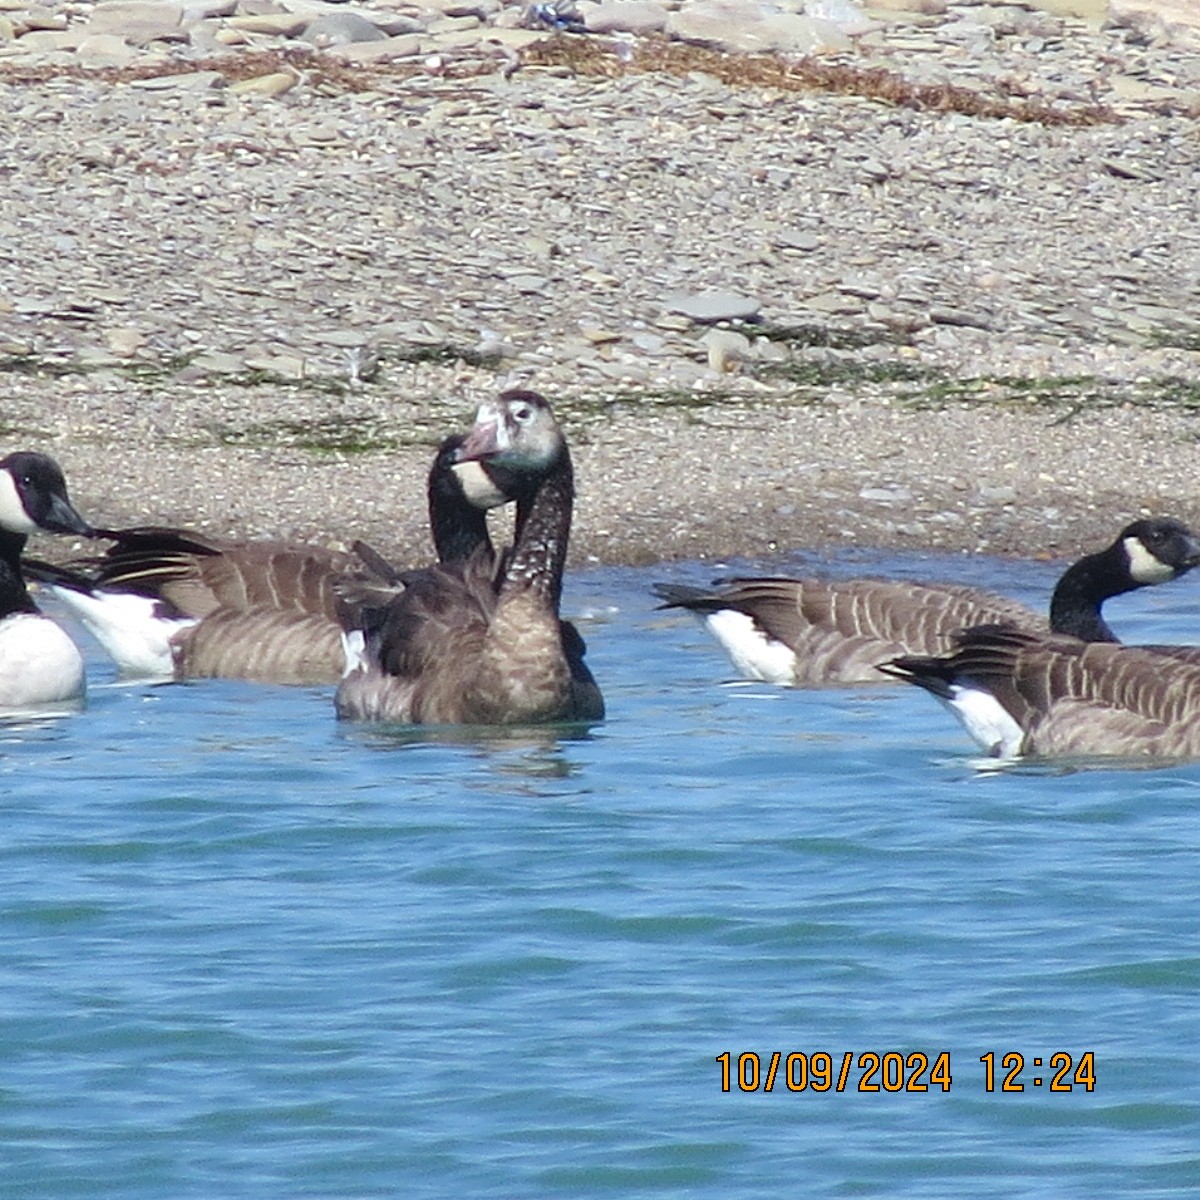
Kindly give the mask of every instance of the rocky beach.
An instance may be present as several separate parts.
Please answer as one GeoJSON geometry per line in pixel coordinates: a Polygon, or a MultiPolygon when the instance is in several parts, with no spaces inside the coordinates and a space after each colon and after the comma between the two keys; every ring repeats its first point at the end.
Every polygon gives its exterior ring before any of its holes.
{"type": "Polygon", "coordinates": [[[575,561],[644,562],[844,545],[1068,556],[1139,514],[1170,513],[1200,524],[1196,439],[1200,426],[1200,9],[1127,0],[990,4],[886,0],[862,9],[848,0],[626,0],[526,5],[474,0],[334,4],[318,0],[0,0],[0,352],[5,447],[45,449],[63,464],[80,507],[98,524],[179,523],[220,534],[370,541],[404,561],[427,556],[422,481],[433,444],[503,386],[533,386],[553,399],[572,439],[580,485],[575,561]]]}

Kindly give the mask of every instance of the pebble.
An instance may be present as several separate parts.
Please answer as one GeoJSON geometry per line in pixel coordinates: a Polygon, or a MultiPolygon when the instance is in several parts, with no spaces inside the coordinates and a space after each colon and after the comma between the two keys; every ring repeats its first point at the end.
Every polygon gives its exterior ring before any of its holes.
{"type": "Polygon", "coordinates": [[[664,303],[670,312],[680,314],[698,323],[704,324],[735,320],[751,320],[758,316],[762,304],[756,299],[731,292],[717,291],[705,293],[669,295],[664,303]]]}

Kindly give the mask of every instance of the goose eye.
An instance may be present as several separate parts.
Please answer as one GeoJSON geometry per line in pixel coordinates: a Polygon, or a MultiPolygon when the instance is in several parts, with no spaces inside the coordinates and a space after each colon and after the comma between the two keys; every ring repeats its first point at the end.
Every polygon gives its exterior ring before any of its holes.
{"type": "Polygon", "coordinates": [[[529,421],[532,416],[532,410],[527,406],[522,406],[513,412],[514,419],[523,423],[529,421]]]}

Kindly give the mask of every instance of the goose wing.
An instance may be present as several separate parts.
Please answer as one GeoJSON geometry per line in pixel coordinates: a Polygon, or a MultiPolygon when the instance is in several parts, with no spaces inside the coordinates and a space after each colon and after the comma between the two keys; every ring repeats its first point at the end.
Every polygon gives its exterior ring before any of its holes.
{"type": "Polygon", "coordinates": [[[337,620],[337,600],[332,581],[356,561],[349,554],[324,547],[265,540],[227,541],[167,527],[143,527],[111,533],[118,541],[97,562],[96,583],[140,592],[167,600],[188,616],[203,618],[220,607],[241,611],[263,608],[296,611],[337,620]]]}

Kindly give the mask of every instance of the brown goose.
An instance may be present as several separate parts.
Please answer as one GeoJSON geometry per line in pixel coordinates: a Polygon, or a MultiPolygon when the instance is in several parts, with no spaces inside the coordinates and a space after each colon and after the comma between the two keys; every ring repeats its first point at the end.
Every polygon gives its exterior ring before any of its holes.
{"type": "Polygon", "coordinates": [[[667,602],[661,607],[683,607],[700,617],[745,676],[781,684],[840,684],[878,681],[877,664],[900,655],[935,655],[951,648],[950,635],[968,625],[1008,624],[1039,631],[1051,630],[1094,642],[1117,641],[1101,614],[1104,601],[1134,589],[1172,580],[1200,563],[1200,543],[1185,525],[1167,517],[1132,522],[1108,548],[1078,560],[1062,575],[1051,599],[1049,623],[1024,604],[971,587],[869,579],[839,580],[737,577],[711,590],[660,583],[654,591],[667,602]]]}
{"type": "Polygon", "coordinates": [[[1021,756],[1108,755],[1183,758],[1200,757],[1200,647],[1126,647],[996,626],[981,626],[958,633],[953,652],[936,657],[904,656],[880,667],[884,673],[925,689],[946,704],[989,757],[1005,758],[1021,756]]]}
{"type": "MultiPolygon", "coordinates": [[[[567,553],[574,495],[573,469],[567,444],[546,400],[534,391],[511,390],[483,406],[458,455],[459,462],[482,461],[518,501],[513,544],[497,560],[481,546],[465,562],[442,564],[401,576],[402,590],[384,605],[359,604],[347,641],[357,656],[338,688],[335,704],[339,717],[396,723],[505,725],[598,720],[605,714],[602,696],[583,660],[585,645],[575,629],[559,617],[563,567],[567,553]]],[[[355,606],[355,586],[346,588],[349,605],[355,606]]]]}
{"type": "MultiPolygon", "coordinates": [[[[363,567],[357,555],[317,546],[263,540],[234,541],[172,528],[145,527],[99,533],[117,543],[86,572],[36,563],[30,574],[49,585],[97,638],[126,675],[154,678],[218,677],[293,684],[335,683],[343,673],[345,661],[334,581],[363,567]]],[[[428,477],[428,497],[431,531],[439,558],[450,562],[468,557],[478,546],[490,550],[484,509],[509,499],[478,465],[455,466],[460,437],[442,443],[428,477]]]]}

